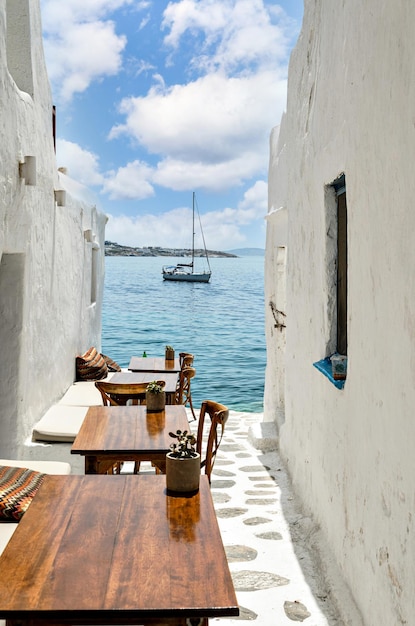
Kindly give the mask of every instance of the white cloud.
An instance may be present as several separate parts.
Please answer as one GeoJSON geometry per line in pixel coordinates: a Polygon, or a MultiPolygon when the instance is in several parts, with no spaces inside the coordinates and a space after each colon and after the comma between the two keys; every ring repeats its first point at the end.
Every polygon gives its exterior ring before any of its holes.
{"type": "Polygon", "coordinates": [[[255,184],[246,191],[242,200],[238,205],[240,209],[244,211],[253,212],[256,217],[265,217],[268,209],[268,184],[264,181],[260,180],[255,182],[255,184]]]}
{"type": "Polygon", "coordinates": [[[237,78],[228,77],[220,73],[211,74],[184,85],[175,85],[169,88],[158,86],[151,89],[147,96],[126,98],[120,103],[120,112],[126,116],[125,124],[114,127],[110,133],[110,138],[115,138],[122,134],[130,135],[151,152],[193,158],[197,156],[209,160],[228,158],[238,152],[239,147],[249,143],[255,149],[268,137],[271,126],[275,124],[275,117],[284,108],[286,95],[286,81],[275,72],[266,71],[237,78]]]}
{"type": "Polygon", "coordinates": [[[146,246],[159,246],[172,247],[174,241],[174,247],[189,247],[191,235],[191,211],[186,208],[180,208],[169,211],[157,216],[149,214],[133,216],[114,216],[110,215],[106,228],[106,238],[112,241],[121,242],[126,245],[137,246],[141,247],[146,246]]]}
{"type": "MultiPolygon", "coordinates": [[[[95,21],[120,8],[133,4],[135,0],[64,0],[41,0],[42,23],[43,27],[46,32],[61,32],[63,25],[74,24],[89,21],[95,21]]],[[[145,2],[137,4],[149,5],[145,2]]]]}
{"type": "Polygon", "coordinates": [[[63,103],[69,102],[73,96],[86,90],[93,81],[118,73],[122,65],[122,53],[126,45],[126,36],[116,34],[114,22],[100,19],[115,10],[131,4],[132,0],[58,0],[42,0],[42,19],[44,35],[44,45],[49,77],[56,93],[54,98],[63,103]]]}
{"type": "MultiPolygon", "coordinates": [[[[106,228],[106,239],[131,246],[191,247],[191,223],[192,217],[190,208],[178,208],[159,215],[116,216],[110,215],[106,228]]],[[[246,245],[246,236],[243,232],[243,228],[249,226],[256,230],[263,231],[263,221],[258,227],[258,220],[263,220],[267,210],[267,184],[263,181],[257,181],[244,195],[243,199],[236,208],[227,207],[222,210],[211,211],[200,215],[207,248],[213,250],[224,250],[241,245],[246,245]]],[[[196,247],[202,247],[204,242],[197,236],[195,243],[196,247]]]]}
{"type": "Polygon", "coordinates": [[[238,158],[220,163],[212,163],[194,162],[167,158],[160,161],[154,169],[144,162],[136,160],[120,168],[105,173],[102,191],[109,194],[110,199],[115,200],[129,199],[142,200],[155,195],[154,185],[156,185],[176,191],[183,191],[193,189],[200,189],[217,192],[227,190],[232,187],[240,187],[246,179],[251,178],[253,171],[260,171],[264,169],[262,156],[252,152],[241,154],[238,158]]]}
{"type": "Polygon", "coordinates": [[[139,161],[133,161],[126,166],[120,168],[115,172],[108,172],[103,187],[103,191],[109,194],[110,199],[136,199],[141,200],[150,197],[154,195],[154,189],[149,181],[152,177],[152,171],[150,167],[139,161]]]}
{"type": "Polygon", "coordinates": [[[212,71],[217,67],[227,71],[245,68],[251,64],[263,67],[285,59],[287,55],[289,20],[280,7],[267,8],[262,0],[206,0],[202,3],[195,0],[183,0],[175,3],[169,3],[165,11],[162,27],[170,30],[163,41],[177,50],[184,36],[189,33],[202,32],[204,38],[193,58],[193,67],[212,71]]]}
{"type": "Polygon", "coordinates": [[[124,118],[123,122],[113,126],[109,134],[110,139],[117,140],[125,136],[151,155],[152,161],[158,160],[149,182],[176,190],[201,189],[217,191],[241,185],[254,177],[266,175],[268,167],[268,147],[270,130],[281,117],[286,103],[286,75],[288,18],[280,7],[267,7],[262,0],[182,0],[178,2],[169,2],[164,12],[163,28],[169,31],[164,41],[180,54],[182,42],[192,54],[191,64],[204,74],[183,84],[166,85],[163,77],[159,72],[153,76],[154,83],[145,96],[131,96],[120,101],[119,112],[124,118]]]}
{"type": "Polygon", "coordinates": [[[58,167],[65,167],[70,177],[87,186],[92,186],[103,185],[104,179],[99,170],[99,157],[95,154],[82,148],[78,144],[62,139],[57,139],[57,161],[58,167]]]}
{"type": "Polygon", "coordinates": [[[251,178],[253,174],[264,170],[262,156],[254,152],[241,153],[237,158],[215,163],[197,161],[199,162],[171,159],[164,159],[158,163],[157,170],[153,173],[152,180],[159,185],[177,191],[182,191],[192,189],[202,189],[215,192],[224,191],[232,187],[240,187],[245,180],[251,178]]]}
{"type": "Polygon", "coordinates": [[[101,173],[100,168],[99,157],[95,154],[70,141],[57,139],[57,161],[58,167],[64,167],[70,177],[87,186],[101,186],[103,192],[108,194],[111,199],[144,199],[154,195],[154,189],[150,182],[153,177],[154,172],[148,165],[139,161],[133,161],[126,166],[118,168],[118,170],[101,173]]]}
{"type": "MultiPolygon", "coordinates": [[[[191,222],[192,218],[190,209],[182,208],[163,213],[163,215],[156,216],[148,214],[133,216],[116,216],[110,215],[106,228],[106,239],[112,241],[126,245],[142,247],[147,246],[176,247],[191,248],[191,222]]],[[[214,224],[203,215],[202,220],[207,249],[223,250],[229,248],[230,242],[234,244],[244,243],[245,237],[240,233],[238,225],[229,221],[214,224]]],[[[202,241],[196,238],[195,247],[203,247],[202,241]]]]}
{"type": "Polygon", "coordinates": [[[214,233],[219,226],[220,230],[226,226],[239,228],[251,224],[264,217],[267,211],[267,183],[263,181],[257,181],[251,188],[246,191],[242,201],[238,203],[236,208],[227,207],[222,210],[209,212],[203,215],[203,229],[206,235],[210,232],[214,233]]]}
{"type": "Polygon", "coordinates": [[[283,111],[286,97],[286,82],[274,72],[266,71],[239,78],[228,78],[221,74],[208,75],[186,85],[176,85],[172,88],[154,87],[146,97],[123,99],[120,109],[126,116],[125,124],[112,128],[110,138],[115,139],[124,134],[133,138],[150,153],[162,155],[153,180],[159,184],[176,189],[188,189],[196,187],[217,190],[236,184],[257,175],[264,175],[268,167],[268,141],[270,129],[283,111]]]}
{"type": "Polygon", "coordinates": [[[165,38],[165,43],[175,48],[177,48],[184,33],[188,30],[203,30],[208,40],[216,39],[217,33],[226,26],[226,20],[233,3],[228,0],[206,0],[203,2],[198,2],[194,0],[181,0],[183,1],[169,3],[163,14],[162,28],[171,30],[165,38]]]}

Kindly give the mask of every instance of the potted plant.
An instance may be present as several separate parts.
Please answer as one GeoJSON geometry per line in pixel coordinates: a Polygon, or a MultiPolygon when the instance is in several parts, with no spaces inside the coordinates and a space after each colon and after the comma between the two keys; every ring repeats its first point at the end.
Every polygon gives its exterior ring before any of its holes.
{"type": "Polygon", "coordinates": [[[165,407],[165,390],[164,392],[165,381],[156,381],[156,380],[149,383],[146,388],[146,404],[147,412],[155,412],[164,411],[165,407]]]}
{"type": "Polygon", "coordinates": [[[173,347],[169,345],[166,345],[165,350],[165,359],[168,361],[174,360],[175,356],[175,352],[173,347]]]}
{"type": "Polygon", "coordinates": [[[169,432],[170,436],[178,441],[171,444],[170,449],[166,456],[166,484],[168,491],[183,493],[195,492],[199,489],[200,469],[200,454],[196,452],[196,437],[190,432],[186,430],[177,430],[176,433],[169,432]]]}

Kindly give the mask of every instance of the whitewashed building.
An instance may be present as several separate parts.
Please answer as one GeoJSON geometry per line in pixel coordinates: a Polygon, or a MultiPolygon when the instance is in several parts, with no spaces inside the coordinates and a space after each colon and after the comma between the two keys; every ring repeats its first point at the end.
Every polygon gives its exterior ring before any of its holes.
{"type": "Polygon", "coordinates": [[[2,359],[0,382],[0,456],[10,458],[17,453],[20,444],[30,435],[34,422],[73,382],[75,374],[75,356],[92,345],[100,346],[104,258],[104,233],[106,217],[80,197],[65,191],[69,178],[58,172],[54,149],[54,124],[52,100],[43,54],[39,0],[0,0],[0,348],[2,359]]]}
{"type": "Polygon", "coordinates": [[[337,568],[358,609],[353,618],[346,615],[344,624],[387,626],[415,623],[415,416],[415,211],[414,207],[415,119],[415,55],[414,46],[415,4],[404,0],[306,0],[303,27],[289,66],[287,111],[271,143],[269,202],[266,259],[267,350],[268,356],[265,397],[265,419],[277,424],[280,449],[306,511],[312,514],[327,549],[326,568],[337,568]],[[346,381],[333,379],[328,357],[336,352],[348,355],[346,381]]]}

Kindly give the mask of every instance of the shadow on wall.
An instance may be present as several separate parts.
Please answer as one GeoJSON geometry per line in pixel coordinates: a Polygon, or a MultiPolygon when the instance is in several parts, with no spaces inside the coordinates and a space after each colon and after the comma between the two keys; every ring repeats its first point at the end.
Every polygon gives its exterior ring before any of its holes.
{"type": "Polygon", "coordinates": [[[0,423],[0,454],[7,457],[6,453],[10,454],[10,450],[2,450],[2,441],[16,441],[19,395],[19,370],[23,316],[23,305],[24,291],[23,286],[25,258],[23,254],[3,254],[0,263],[0,341],[3,365],[0,381],[0,401],[2,409],[0,423]]]}

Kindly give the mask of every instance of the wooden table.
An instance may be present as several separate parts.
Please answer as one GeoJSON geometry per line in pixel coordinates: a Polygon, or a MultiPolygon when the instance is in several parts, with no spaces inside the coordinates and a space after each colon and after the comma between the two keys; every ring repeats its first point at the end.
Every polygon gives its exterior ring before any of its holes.
{"type": "Polygon", "coordinates": [[[151,372],[134,372],[131,371],[127,372],[115,372],[109,381],[113,383],[141,383],[150,382],[154,380],[165,380],[166,404],[173,404],[178,378],[178,372],[165,372],[161,373],[151,372]]]}
{"type": "Polygon", "coordinates": [[[0,558],[0,618],[9,620],[8,624],[34,626],[42,624],[154,624],[185,625],[185,618],[200,617],[206,618],[238,615],[239,611],[206,476],[202,476],[199,493],[190,497],[167,496],[164,476],[143,476],[121,475],[116,477],[71,475],[61,476],[48,475],[21,521],[0,558]]]}
{"type": "Polygon", "coordinates": [[[136,461],[150,461],[164,473],[165,469],[165,457],[173,440],[168,433],[189,429],[186,411],[184,405],[166,406],[165,411],[158,413],[147,413],[146,406],[93,406],[89,408],[78,434],[71,448],[71,454],[79,454],[85,457],[85,474],[91,474],[104,473],[117,462],[136,461]]]}
{"type": "Polygon", "coordinates": [[[173,361],[168,361],[163,357],[140,357],[132,356],[128,368],[128,369],[132,371],[159,372],[177,372],[181,370],[179,357],[176,357],[173,361]]]}

